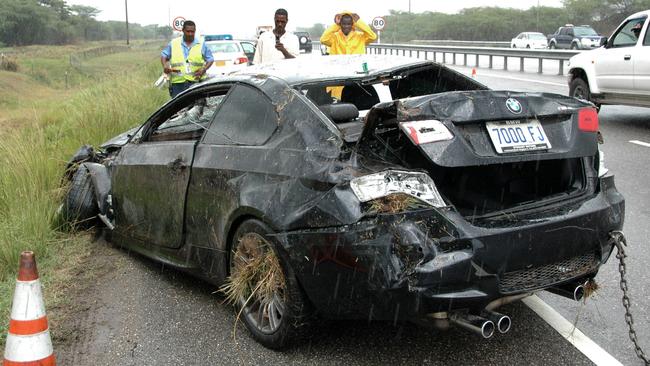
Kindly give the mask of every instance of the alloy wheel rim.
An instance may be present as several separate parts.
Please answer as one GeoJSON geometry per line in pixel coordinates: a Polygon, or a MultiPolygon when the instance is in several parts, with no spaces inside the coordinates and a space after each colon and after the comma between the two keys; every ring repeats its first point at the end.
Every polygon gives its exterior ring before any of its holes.
{"type": "MultiPolygon", "coordinates": [[[[285,293],[282,288],[275,290],[270,300],[261,299],[254,295],[248,298],[241,296],[239,299],[239,303],[242,314],[247,320],[249,324],[256,328],[260,332],[266,334],[273,334],[280,328],[285,314],[286,308],[285,293]]],[[[270,250],[270,244],[262,235],[255,233],[246,233],[242,237],[253,237],[257,240],[240,240],[240,244],[247,243],[248,247],[243,249],[243,255],[247,258],[237,258],[231,262],[231,274],[240,261],[250,261],[256,257],[265,255],[266,250],[270,250]],[[251,247],[254,242],[259,243],[257,247],[251,247]]],[[[251,284],[251,287],[256,288],[259,284],[259,282],[251,284]]]]}

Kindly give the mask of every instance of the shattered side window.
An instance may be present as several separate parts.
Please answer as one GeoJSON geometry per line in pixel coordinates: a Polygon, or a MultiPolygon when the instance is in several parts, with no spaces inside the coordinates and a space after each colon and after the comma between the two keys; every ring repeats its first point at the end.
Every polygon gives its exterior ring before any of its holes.
{"type": "Polygon", "coordinates": [[[217,114],[214,122],[204,140],[205,144],[238,145],[262,145],[269,139],[278,126],[279,118],[270,100],[261,92],[250,86],[239,84],[232,91],[217,114]]]}
{"type": "Polygon", "coordinates": [[[157,127],[152,133],[149,139],[151,141],[184,140],[198,140],[207,128],[215,113],[217,108],[221,103],[225,96],[225,91],[218,95],[204,96],[198,98],[192,101],[187,105],[174,112],[171,117],[157,127]]]}

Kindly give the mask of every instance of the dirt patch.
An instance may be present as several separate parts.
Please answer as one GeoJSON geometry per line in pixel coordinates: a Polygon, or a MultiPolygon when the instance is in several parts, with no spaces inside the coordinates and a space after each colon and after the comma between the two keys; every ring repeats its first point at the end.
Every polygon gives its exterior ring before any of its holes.
{"type": "Polygon", "coordinates": [[[99,295],[94,289],[95,283],[107,281],[106,277],[118,270],[123,262],[123,257],[108,243],[100,237],[94,237],[88,234],[86,243],[80,244],[83,252],[74,258],[68,258],[55,272],[52,286],[44,291],[49,291],[46,297],[52,297],[51,305],[46,303],[52,338],[55,350],[62,348],[73,348],[85,338],[88,330],[94,328],[89,313],[99,300],[99,295]]]}

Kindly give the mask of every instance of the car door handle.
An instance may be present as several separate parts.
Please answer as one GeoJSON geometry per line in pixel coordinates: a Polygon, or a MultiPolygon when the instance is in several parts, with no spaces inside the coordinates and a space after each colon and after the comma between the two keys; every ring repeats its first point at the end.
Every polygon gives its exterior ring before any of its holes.
{"type": "Polygon", "coordinates": [[[624,55],[624,60],[630,60],[631,59],[631,55],[627,54],[629,55],[624,55]]]}

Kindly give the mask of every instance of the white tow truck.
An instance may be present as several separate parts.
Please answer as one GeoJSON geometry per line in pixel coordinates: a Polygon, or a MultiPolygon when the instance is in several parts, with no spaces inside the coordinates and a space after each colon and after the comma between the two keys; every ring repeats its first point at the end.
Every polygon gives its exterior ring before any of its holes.
{"type": "Polygon", "coordinates": [[[648,35],[650,10],[646,10],[632,15],[625,19],[617,28],[612,35],[602,47],[575,55],[569,61],[569,72],[568,76],[569,92],[571,96],[590,101],[599,107],[604,104],[618,104],[650,107],[650,33],[648,35]]]}

